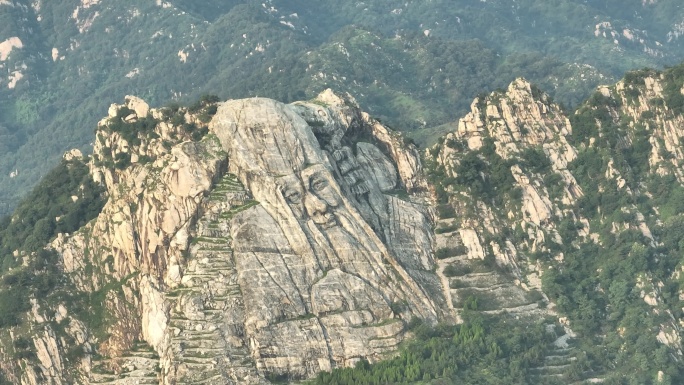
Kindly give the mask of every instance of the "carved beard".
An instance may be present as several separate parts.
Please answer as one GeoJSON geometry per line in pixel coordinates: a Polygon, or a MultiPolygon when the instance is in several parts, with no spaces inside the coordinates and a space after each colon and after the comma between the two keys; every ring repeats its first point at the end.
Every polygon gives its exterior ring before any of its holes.
{"type": "MultiPolygon", "coordinates": [[[[368,249],[368,245],[374,244],[362,228],[356,225],[355,221],[345,213],[345,208],[339,207],[334,213],[336,223],[332,225],[320,225],[309,219],[303,227],[309,238],[310,242],[324,269],[333,269],[337,268],[343,271],[357,275],[361,271],[371,270],[375,277],[386,274],[376,270],[377,259],[372,256],[373,251],[368,249]]],[[[374,252],[379,254],[379,250],[374,252]]]]}

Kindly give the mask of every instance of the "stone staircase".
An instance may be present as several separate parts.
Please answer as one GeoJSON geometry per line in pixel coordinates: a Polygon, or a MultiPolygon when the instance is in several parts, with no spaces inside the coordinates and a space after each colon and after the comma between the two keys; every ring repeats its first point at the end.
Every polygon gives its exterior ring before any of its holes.
{"type": "Polygon", "coordinates": [[[514,313],[525,313],[534,312],[539,306],[531,293],[525,291],[515,284],[513,278],[506,276],[494,268],[486,266],[481,260],[468,259],[467,256],[455,256],[442,261],[448,266],[444,269],[444,274],[449,277],[449,287],[453,305],[455,309],[462,309],[466,300],[471,297],[476,298],[478,302],[477,309],[487,314],[514,313]]]}
{"type": "MultiPolygon", "coordinates": [[[[463,250],[462,254],[438,260],[437,272],[444,283],[448,284],[445,294],[456,314],[460,313],[468,303],[472,306],[473,299],[477,300],[477,310],[485,314],[510,317],[514,320],[533,324],[541,320],[557,317],[546,308],[546,303],[541,293],[533,290],[527,291],[516,285],[513,275],[496,266],[479,259],[469,259],[467,252],[460,243],[455,242],[452,247],[456,250],[463,250]]],[[[552,321],[545,326],[553,341],[549,347],[549,352],[544,359],[544,365],[530,370],[531,377],[536,379],[541,383],[568,383],[567,375],[577,358],[578,350],[572,346],[572,332],[561,327],[552,321]]],[[[588,383],[589,379],[579,383],[588,383]]],[[[452,235],[452,239],[458,239],[452,235]]]]}
{"type": "Polygon", "coordinates": [[[258,377],[249,349],[243,342],[243,322],[244,306],[233,259],[229,226],[230,219],[237,213],[258,203],[248,199],[248,195],[233,175],[226,175],[221,179],[205,202],[205,214],[197,222],[197,233],[190,250],[191,258],[188,262],[181,286],[170,292],[167,297],[171,302],[170,326],[172,333],[171,349],[174,357],[176,384],[235,384],[253,381],[258,377]]]}

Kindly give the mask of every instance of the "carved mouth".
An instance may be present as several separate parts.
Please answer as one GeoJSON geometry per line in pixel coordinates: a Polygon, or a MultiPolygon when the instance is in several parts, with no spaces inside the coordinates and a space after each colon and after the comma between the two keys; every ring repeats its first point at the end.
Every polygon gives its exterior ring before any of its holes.
{"type": "Polygon", "coordinates": [[[314,223],[324,229],[328,229],[336,226],[339,224],[337,220],[334,215],[330,214],[324,216],[320,216],[313,218],[314,223]]]}

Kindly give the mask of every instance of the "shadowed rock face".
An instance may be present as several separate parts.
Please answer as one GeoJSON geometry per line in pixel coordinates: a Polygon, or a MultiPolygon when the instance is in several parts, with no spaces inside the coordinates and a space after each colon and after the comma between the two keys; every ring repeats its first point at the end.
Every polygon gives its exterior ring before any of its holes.
{"type": "Polygon", "coordinates": [[[328,93],[330,107],[309,103],[286,105],[272,100],[259,98],[230,101],[221,105],[210,126],[228,154],[230,172],[236,174],[248,191],[260,204],[235,216],[230,225],[238,281],[244,298],[245,330],[258,369],[264,372],[305,377],[333,367],[351,365],[363,356],[375,361],[393,350],[403,337],[403,322],[414,316],[433,321],[440,317],[440,288],[433,290],[438,280],[431,271],[433,267],[431,226],[420,206],[385,194],[399,185],[395,165],[377,146],[352,139],[364,135],[371,140],[370,127],[356,107],[328,93]]]}

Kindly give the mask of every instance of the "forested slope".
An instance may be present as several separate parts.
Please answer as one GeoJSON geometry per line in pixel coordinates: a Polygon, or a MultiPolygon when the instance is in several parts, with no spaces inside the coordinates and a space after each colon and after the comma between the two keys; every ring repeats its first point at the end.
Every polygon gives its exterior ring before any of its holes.
{"type": "Polygon", "coordinates": [[[75,146],[90,152],[90,128],[95,124],[93,111],[104,112],[111,100],[120,100],[125,94],[138,94],[157,107],[178,99],[187,102],[207,92],[225,98],[267,96],[286,101],[309,98],[328,87],[352,92],[369,111],[400,130],[420,130],[455,120],[475,95],[505,86],[519,75],[530,79],[567,106],[575,106],[597,85],[618,78],[628,69],[675,63],[681,59],[682,7],[674,0],[620,2],[592,1],[518,2],[512,7],[508,1],[458,1],[406,2],[400,6],[388,1],[366,3],[351,1],[334,2],[270,1],[260,4],[237,1],[192,2],[188,1],[123,2],[72,0],[61,2],[14,0],[0,3],[0,67],[4,73],[0,87],[0,209],[12,207],[64,151],[75,146]]]}
{"type": "MultiPolygon", "coordinates": [[[[151,111],[140,99],[128,98],[125,106],[116,106],[98,128],[96,154],[89,160],[71,152],[0,228],[3,269],[0,297],[4,377],[9,380],[36,378],[51,382],[107,383],[185,381],[281,382],[308,379],[314,384],[395,383],[571,384],[603,382],[610,384],[679,384],[684,377],[682,361],[682,232],[684,228],[684,147],[684,64],[663,71],[635,70],[613,85],[601,87],[572,113],[567,113],[539,88],[520,78],[504,89],[476,98],[454,130],[424,151],[422,167],[410,142],[358,110],[350,97],[343,99],[328,91],[315,100],[286,106],[260,98],[229,102],[234,114],[224,121],[215,97],[206,97],[187,108],[174,107],[151,111]],[[388,215],[390,227],[370,222],[366,230],[388,244],[384,258],[368,265],[389,270],[382,284],[393,286],[386,308],[380,298],[364,303],[370,289],[337,300],[366,264],[330,266],[300,276],[303,258],[288,248],[300,240],[287,241],[265,224],[277,220],[263,207],[288,203],[282,215],[295,215],[312,191],[328,200],[331,184],[342,193],[350,191],[335,207],[355,207],[359,214],[344,214],[362,226],[373,215],[388,215]],[[327,151],[338,165],[330,178],[320,181],[321,163],[314,163],[291,175],[279,168],[269,183],[253,164],[284,167],[272,153],[251,140],[302,130],[314,145],[300,151],[280,151],[296,141],[278,141],[278,158],[327,151]],[[310,279],[313,292],[311,309],[292,310],[295,287],[310,279]],[[308,174],[319,176],[301,193],[282,184],[308,174]],[[273,110],[290,108],[300,125],[284,131],[285,120],[273,110]],[[267,323],[251,327],[250,309],[270,309],[261,315],[267,323]],[[245,330],[259,337],[260,347],[241,343],[245,330]],[[260,135],[223,137],[239,130],[256,130],[260,135]],[[340,334],[327,340],[319,325],[340,334]],[[418,243],[433,248],[427,255],[416,252],[418,243]],[[250,120],[276,116],[275,125],[250,120]],[[249,273],[267,267],[269,272],[250,278],[249,273]],[[339,130],[342,115],[350,128],[339,130]],[[304,342],[289,346],[287,341],[297,338],[304,342]],[[279,250],[267,244],[275,237],[279,250]],[[225,121],[234,130],[221,131],[225,121]],[[272,295],[253,294],[275,289],[272,295]]],[[[357,258],[371,248],[369,239],[349,245],[350,237],[327,224],[318,230],[334,241],[327,249],[316,249],[310,254],[357,258]]],[[[321,221],[314,210],[310,216],[283,223],[313,226],[321,221]]]]}

